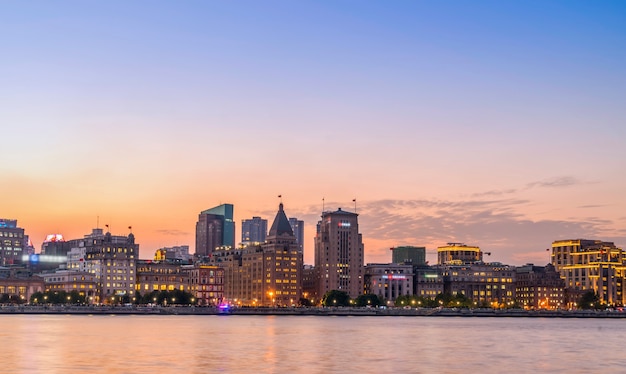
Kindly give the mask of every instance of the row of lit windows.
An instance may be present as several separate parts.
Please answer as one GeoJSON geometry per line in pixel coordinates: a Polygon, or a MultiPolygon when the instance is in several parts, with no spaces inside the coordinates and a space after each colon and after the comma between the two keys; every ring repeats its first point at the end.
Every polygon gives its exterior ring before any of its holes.
{"type": "Polygon", "coordinates": [[[26,287],[22,286],[0,286],[0,294],[5,293],[11,294],[15,294],[17,289],[19,294],[25,294],[26,292],[26,287]]]}
{"type": "Polygon", "coordinates": [[[14,232],[10,232],[2,231],[4,232],[0,232],[0,236],[4,237],[19,238],[23,238],[23,233],[19,232],[19,233],[14,232]]]}

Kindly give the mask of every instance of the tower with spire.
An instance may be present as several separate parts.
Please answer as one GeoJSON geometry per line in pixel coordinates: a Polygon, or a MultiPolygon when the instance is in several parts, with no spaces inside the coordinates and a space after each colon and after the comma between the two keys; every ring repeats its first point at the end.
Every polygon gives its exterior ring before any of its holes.
{"type": "Polygon", "coordinates": [[[289,221],[284,211],[283,203],[281,202],[276,216],[267,236],[266,241],[262,246],[265,257],[265,279],[264,284],[266,285],[265,296],[267,296],[266,303],[273,306],[297,305],[302,295],[302,277],[303,257],[289,221]]]}

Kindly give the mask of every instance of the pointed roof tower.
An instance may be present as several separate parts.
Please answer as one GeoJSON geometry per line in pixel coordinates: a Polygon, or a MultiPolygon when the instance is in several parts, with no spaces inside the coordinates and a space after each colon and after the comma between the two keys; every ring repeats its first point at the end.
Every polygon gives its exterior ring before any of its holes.
{"type": "Polygon", "coordinates": [[[290,236],[294,236],[293,231],[285,214],[283,208],[282,201],[279,205],[279,209],[277,213],[273,223],[269,231],[268,237],[276,236],[280,236],[286,234],[290,236]]]}

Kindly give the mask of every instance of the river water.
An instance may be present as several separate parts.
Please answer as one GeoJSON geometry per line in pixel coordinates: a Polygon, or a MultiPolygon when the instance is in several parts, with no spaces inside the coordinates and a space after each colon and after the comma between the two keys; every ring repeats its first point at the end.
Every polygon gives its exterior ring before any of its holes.
{"type": "Polygon", "coordinates": [[[397,317],[259,316],[215,315],[211,316],[105,315],[0,315],[0,373],[333,373],[526,373],[535,372],[556,373],[622,372],[626,370],[625,319],[543,318],[397,317]]]}

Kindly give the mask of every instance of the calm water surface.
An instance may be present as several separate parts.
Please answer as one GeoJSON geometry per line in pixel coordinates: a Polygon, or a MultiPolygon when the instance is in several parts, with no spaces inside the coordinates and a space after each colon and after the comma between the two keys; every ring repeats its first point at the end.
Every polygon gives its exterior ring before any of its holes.
{"type": "Polygon", "coordinates": [[[152,316],[0,315],[0,373],[229,373],[348,373],[498,373],[559,372],[578,373],[626,371],[626,355],[624,345],[626,320],[598,319],[421,317],[331,317],[309,316],[152,316]]]}

